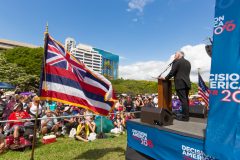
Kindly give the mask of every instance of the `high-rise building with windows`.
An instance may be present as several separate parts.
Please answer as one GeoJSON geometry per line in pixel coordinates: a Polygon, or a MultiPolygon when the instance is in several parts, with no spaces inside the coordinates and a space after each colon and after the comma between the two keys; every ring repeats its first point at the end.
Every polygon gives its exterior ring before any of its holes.
{"type": "Polygon", "coordinates": [[[95,51],[99,51],[97,52],[102,55],[102,74],[106,77],[110,79],[118,79],[118,72],[119,60],[119,56],[114,54],[101,49],[95,48],[94,49],[95,51]]]}
{"type": "Polygon", "coordinates": [[[98,72],[98,73],[102,74],[102,58],[101,54],[100,54],[96,51],[91,46],[82,44],[78,44],[76,47],[76,48],[71,49],[71,54],[81,61],[82,62],[89,68],[93,70],[98,72]]]}
{"type": "Polygon", "coordinates": [[[68,51],[78,59],[82,62],[89,68],[101,74],[110,79],[116,79],[119,77],[118,76],[119,56],[101,49],[95,48],[91,47],[93,46],[82,44],[78,44],[76,47],[76,43],[74,39],[72,38],[67,38],[65,42],[65,46],[68,51]]]}
{"type": "Polygon", "coordinates": [[[72,38],[67,38],[65,41],[65,49],[69,52],[71,52],[71,49],[76,48],[76,41],[72,38]]]}

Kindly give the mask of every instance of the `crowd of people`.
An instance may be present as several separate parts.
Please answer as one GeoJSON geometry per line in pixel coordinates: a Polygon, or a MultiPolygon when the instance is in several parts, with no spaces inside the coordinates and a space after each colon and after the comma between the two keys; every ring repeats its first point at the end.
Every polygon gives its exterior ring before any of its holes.
{"type": "MultiPolygon", "coordinates": [[[[40,98],[33,92],[6,95],[2,90],[0,101],[0,108],[2,108],[2,113],[0,112],[1,119],[0,128],[0,150],[5,138],[5,140],[11,135],[13,139],[12,149],[17,148],[21,143],[20,137],[24,136],[25,139],[31,144],[33,137],[34,119],[38,117],[37,124],[37,135],[41,135],[43,136],[51,134],[58,136],[63,136],[73,134],[71,136],[78,140],[86,142],[96,139],[96,128],[98,127],[95,122],[95,116],[91,111],[81,108],[64,104],[59,102],[49,101],[40,101],[40,98]],[[71,131],[75,131],[72,134],[71,131]]],[[[126,121],[129,119],[140,118],[140,112],[142,107],[158,107],[158,94],[129,96],[125,94],[120,94],[112,112],[109,114],[108,119],[112,121],[113,126],[111,132],[116,133],[124,132],[126,128],[126,121]]],[[[172,107],[173,105],[173,110],[181,110],[181,104],[177,96],[173,96],[172,107]]],[[[199,98],[195,97],[190,99],[190,105],[203,102],[199,98]]]]}
{"type": "MultiPolygon", "coordinates": [[[[91,111],[81,108],[64,104],[59,102],[49,101],[41,101],[39,97],[33,92],[23,93],[19,93],[5,94],[2,90],[0,93],[0,108],[2,109],[0,113],[0,150],[3,150],[3,143],[6,148],[6,141],[7,143],[7,147],[13,150],[22,146],[22,142],[21,138],[24,138],[30,146],[33,138],[33,133],[35,118],[38,118],[37,123],[37,135],[52,135],[61,136],[70,135],[75,129],[74,135],[74,139],[86,142],[96,139],[96,128],[101,126],[96,126],[95,119],[95,115],[91,111]],[[13,144],[8,144],[11,136],[13,140],[13,144]]],[[[115,128],[119,129],[119,132],[123,132],[125,128],[127,119],[135,118],[134,114],[130,113],[125,113],[125,111],[131,111],[126,109],[126,108],[131,106],[130,101],[128,98],[121,98],[120,102],[129,103],[127,107],[119,103],[115,107],[111,114],[109,114],[108,118],[112,123],[113,129],[115,128]]],[[[131,103],[133,103],[132,99],[131,103]]]]}

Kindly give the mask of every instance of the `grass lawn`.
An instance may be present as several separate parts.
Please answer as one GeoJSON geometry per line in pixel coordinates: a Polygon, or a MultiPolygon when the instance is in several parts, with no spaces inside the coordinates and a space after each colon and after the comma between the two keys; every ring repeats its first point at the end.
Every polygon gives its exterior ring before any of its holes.
{"type": "MultiPolygon", "coordinates": [[[[57,138],[57,142],[50,144],[44,145],[39,142],[35,151],[35,157],[34,155],[35,160],[78,160],[76,159],[83,160],[91,160],[89,159],[98,160],[125,160],[125,153],[127,141],[126,134],[120,135],[116,137],[110,136],[105,139],[98,139],[92,142],[85,142],[77,141],[73,139],[67,137],[63,138],[57,138]]],[[[0,160],[29,160],[31,155],[31,150],[27,148],[24,152],[14,151],[9,151],[1,155],[0,156],[0,160]]]]}

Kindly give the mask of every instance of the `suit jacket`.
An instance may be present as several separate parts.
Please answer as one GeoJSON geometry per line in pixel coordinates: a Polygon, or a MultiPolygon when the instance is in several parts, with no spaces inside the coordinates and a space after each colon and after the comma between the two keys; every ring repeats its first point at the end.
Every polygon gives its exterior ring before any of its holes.
{"type": "Polygon", "coordinates": [[[173,62],[171,71],[169,73],[165,78],[167,80],[171,79],[170,78],[174,77],[175,89],[190,89],[191,87],[190,77],[191,65],[189,61],[182,57],[182,58],[177,60],[173,62]]]}

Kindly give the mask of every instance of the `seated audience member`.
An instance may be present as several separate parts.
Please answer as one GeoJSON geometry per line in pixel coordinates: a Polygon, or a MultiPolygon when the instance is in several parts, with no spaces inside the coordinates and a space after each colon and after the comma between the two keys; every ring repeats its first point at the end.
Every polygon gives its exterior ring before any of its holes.
{"type": "Polygon", "coordinates": [[[141,111],[141,109],[144,105],[142,99],[140,95],[139,94],[136,98],[135,103],[136,111],[141,111]]]}
{"type": "MultiPolygon", "coordinates": [[[[92,112],[88,110],[85,112],[84,113],[85,123],[89,129],[91,133],[95,133],[96,125],[94,121],[94,117],[92,112]]],[[[89,134],[86,135],[89,136],[89,134]]]]}
{"type": "Polygon", "coordinates": [[[119,112],[123,111],[124,109],[123,103],[121,99],[119,99],[115,105],[115,110],[119,112]]]}
{"type": "Polygon", "coordinates": [[[23,104],[21,103],[16,103],[14,106],[14,112],[10,114],[9,118],[7,119],[10,120],[18,120],[20,121],[8,122],[7,126],[8,125],[10,129],[9,130],[10,133],[13,132],[14,139],[14,143],[15,145],[19,145],[19,140],[20,132],[24,132],[24,122],[28,121],[24,119],[28,119],[31,118],[29,114],[25,111],[23,111],[23,104]]]}
{"type": "MultiPolygon", "coordinates": [[[[66,117],[68,118],[64,118],[64,125],[63,130],[66,130],[66,133],[69,134],[71,129],[73,128],[77,128],[78,124],[78,122],[77,122],[75,117],[68,117],[70,118],[66,117]]],[[[68,106],[66,107],[65,108],[63,114],[63,116],[73,116],[71,108],[68,106]]]]}
{"type": "MultiPolygon", "coordinates": [[[[36,118],[40,118],[42,113],[42,106],[40,104],[40,98],[38,96],[34,96],[31,103],[29,103],[29,113],[31,116],[31,118],[36,118]],[[37,117],[36,117],[37,111],[38,109],[38,113],[37,117]]],[[[40,124],[40,120],[37,121],[37,126],[41,125],[40,124]]],[[[34,123],[34,119],[32,122],[34,123]]]]}
{"type": "Polygon", "coordinates": [[[151,97],[147,98],[145,98],[144,101],[144,107],[155,107],[152,101],[151,97]]]}
{"type": "Polygon", "coordinates": [[[72,109],[72,114],[74,115],[78,115],[80,113],[80,109],[78,107],[72,106],[71,105],[72,109]]]}
{"type": "Polygon", "coordinates": [[[117,127],[121,133],[122,130],[123,132],[124,125],[124,121],[121,117],[120,113],[117,113],[115,118],[113,119],[113,123],[116,129],[117,127]]]}
{"type": "Polygon", "coordinates": [[[51,101],[49,101],[46,103],[47,107],[50,111],[54,111],[56,109],[57,105],[57,103],[53,101],[49,100],[51,101]]]}
{"type": "Polygon", "coordinates": [[[1,133],[0,134],[0,154],[4,152],[6,148],[5,143],[4,135],[1,133]]]}
{"type": "Polygon", "coordinates": [[[178,111],[179,110],[180,112],[181,108],[181,103],[177,96],[174,96],[172,100],[172,110],[174,111],[178,111]]]}
{"type": "Polygon", "coordinates": [[[158,95],[154,95],[153,102],[156,108],[158,108],[158,95]]]}
{"type": "Polygon", "coordinates": [[[134,119],[135,117],[134,113],[126,113],[125,117],[125,121],[129,120],[130,119],[134,119]]]}
{"type": "Polygon", "coordinates": [[[88,130],[85,124],[85,121],[81,119],[79,119],[79,125],[78,125],[75,137],[76,140],[79,140],[84,142],[88,142],[88,136],[87,135],[89,131],[88,130]]]}
{"type": "Polygon", "coordinates": [[[13,95],[9,97],[9,102],[7,99],[7,103],[5,108],[3,112],[2,119],[3,120],[7,120],[9,116],[13,111],[14,105],[16,104],[16,100],[15,95],[14,97],[13,95]]]}
{"type": "Polygon", "coordinates": [[[127,96],[127,98],[125,102],[124,103],[124,107],[125,107],[127,112],[130,112],[134,110],[133,106],[134,108],[134,106],[133,102],[130,96],[127,96]]]}
{"type": "Polygon", "coordinates": [[[54,113],[53,115],[50,110],[47,110],[45,113],[47,114],[42,117],[43,119],[41,121],[41,131],[42,135],[44,135],[53,131],[54,133],[55,135],[56,133],[57,132],[59,127],[59,122],[58,124],[57,119],[49,118],[47,117],[54,117],[54,113]]]}

